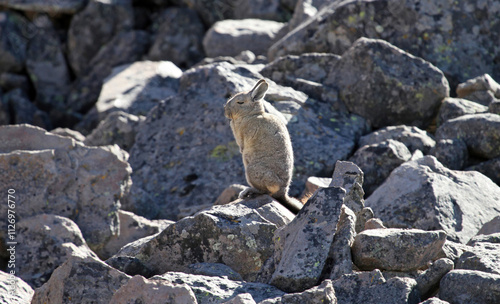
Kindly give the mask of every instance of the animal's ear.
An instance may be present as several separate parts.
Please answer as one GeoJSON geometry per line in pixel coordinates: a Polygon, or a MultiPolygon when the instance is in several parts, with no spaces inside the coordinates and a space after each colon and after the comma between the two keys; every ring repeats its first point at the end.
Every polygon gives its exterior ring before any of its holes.
{"type": "Polygon", "coordinates": [[[269,87],[268,83],[263,79],[262,79],[258,81],[254,87],[250,92],[252,100],[252,101],[256,101],[261,99],[264,98],[265,95],[269,87]]]}

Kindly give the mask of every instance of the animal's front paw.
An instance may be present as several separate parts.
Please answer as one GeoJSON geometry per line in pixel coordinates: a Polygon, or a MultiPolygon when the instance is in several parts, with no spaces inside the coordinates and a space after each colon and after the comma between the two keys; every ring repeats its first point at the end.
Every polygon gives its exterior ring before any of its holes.
{"type": "Polygon", "coordinates": [[[261,192],[254,188],[250,187],[240,192],[239,197],[241,199],[252,199],[262,194],[261,192]]]}

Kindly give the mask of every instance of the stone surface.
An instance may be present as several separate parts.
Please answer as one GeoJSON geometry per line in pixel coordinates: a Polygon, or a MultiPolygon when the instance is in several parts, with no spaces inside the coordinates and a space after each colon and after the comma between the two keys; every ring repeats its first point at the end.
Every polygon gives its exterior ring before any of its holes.
{"type": "MultiPolygon", "coordinates": [[[[337,302],[334,289],[331,280],[325,280],[317,286],[311,288],[299,293],[292,293],[283,295],[278,303],[287,304],[310,303],[321,303],[336,304],[337,302]]],[[[263,301],[262,304],[266,304],[266,301],[263,301]]]]}
{"type": "Polygon", "coordinates": [[[233,281],[226,278],[187,274],[179,272],[168,272],[164,274],[153,277],[149,280],[154,281],[167,282],[188,285],[193,291],[199,304],[210,303],[222,303],[241,293],[248,293],[252,295],[253,299],[257,302],[263,301],[268,298],[272,298],[282,296],[284,292],[270,285],[259,283],[255,283],[240,281],[233,281]]]}
{"type": "Polygon", "coordinates": [[[495,221],[495,219],[498,219],[498,216],[491,221],[484,225],[483,227],[477,235],[470,240],[466,245],[475,246],[477,242],[478,243],[486,242],[487,243],[500,243],[500,232],[496,232],[489,234],[480,234],[481,231],[484,228],[489,224],[495,221]]]}
{"type": "Polygon", "coordinates": [[[23,11],[32,12],[40,12],[52,14],[73,14],[83,8],[87,1],[83,0],[69,0],[64,1],[56,0],[0,0],[0,5],[10,8],[23,11]]]}
{"type": "Polygon", "coordinates": [[[429,268],[419,275],[416,279],[417,283],[417,287],[422,298],[426,298],[437,291],[439,287],[439,283],[442,277],[450,271],[454,269],[454,264],[452,260],[446,258],[442,258],[435,261],[429,266],[429,268]]]}
{"type": "Polygon", "coordinates": [[[384,229],[386,228],[381,220],[377,218],[372,218],[367,221],[366,222],[363,230],[376,229],[384,229]]]}
{"type": "Polygon", "coordinates": [[[197,264],[192,264],[188,266],[187,273],[199,275],[219,277],[226,277],[231,280],[236,281],[243,281],[243,277],[226,265],[219,263],[195,263],[197,264]]]}
{"type": "Polygon", "coordinates": [[[485,235],[496,233],[500,233],[500,215],[493,218],[493,219],[484,224],[480,230],[478,231],[478,235],[482,234],[485,235]]]}
{"type": "Polygon", "coordinates": [[[20,89],[14,89],[3,96],[3,103],[6,104],[10,112],[10,122],[13,124],[28,124],[40,127],[46,129],[51,129],[52,125],[49,116],[46,112],[40,110],[35,104],[30,101],[24,92],[20,89]]]}
{"type": "Polygon", "coordinates": [[[16,226],[17,241],[16,252],[16,260],[17,272],[22,279],[34,288],[42,286],[50,277],[53,271],[73,255],[96,257],[87,245],[79,228],[74,222],[66,218],[49,214],[42,214],[26,218],[18,222],[16,226]]]}
{"type": "Polygon", "coordinates": [[[495,274],[500,275],[500,243],[478,242],[474,244],[471,250],[463,253],[460,257],[456,265],[456,269],[463,269],[476,270],[495,274]]]}
{"type": "Polygon", "coordinates": [[[478,164],[465,168],[465,170],[472,171],[476,171],[480,172],[491,179],[494,182],[498,185],[500,185],[500,157],[495,158],[478,164]]]}
{"type": "Polygon", "coordinates": [[[400,125],[398,126],[389,126],[368,134],[361,137],[357,146],[362,147],[366,145],[370,145],[382,142],[390,139],[398,141],[406,145],[409,151],[413,153],[417,150],[421,150],[424,154],[428,154],[430,150],[434,147],[436,143],[432,135],[427,132],[416,127],[400,125]]]}
{"type": "MultiPolygon", "coordinates": [[[[118,212],[119,200],[128,189],[131,182],[130,178],[131,170],[129,165],[111,149],[95,148],[86,147],[70,138],[51,134],[42,129],[26,125],[0,126],[0,159],[1,172],[3,172],[1,184],[5,193],[9,187],[14,189],[17,202],[30,202],[17,205],[17,220],[43,213],[51,213],[70,218],[78,225],[90,247],[98,252],[109,238],[118,232],[118,212]]],[[[0,211],[6,213],[7,205],[0,205],[0,211]]]]}
{"type": "Polygon", "coordinates": [[[206,33],[203,39],[203,45],[205,52],[208,57],[226,56],[235,56],[243,51],[248,50],[252,51],[256,55],[265,55],[268,49],[276,40],[280,38],[280,30],[284,27],[284,23],[268,20],[248,19],[242,20],[225,20],[216,22],[206,33]]]}
{"type": "Polygon", "coordinates": [[[80,132],[67,128],[57,128],[52,130],[51,129],[50,133],[62,136],[64,136],[72,138],[77,141],[82,142],[85,140],[85,136],[80,133],[80,132]]]}
{"type": "Polygon", "coordinates": [[[275,270],[269,283],[287,292],[302,291],[315,286],[318,282],[323,271],[330,248],[334,241],[334,237],[341,214],[345,191],[338,187],[319,189],[307,202],[292,222],[275,233],[275,251],[274,256],[275,270]],[[309,269],[305,273],[303,269],[309,269]]]}
{"type": "Polygon", "coordinates": [[[435,156],[438,161],[448,168],[454,170],[459,170],[463,169],[466,165],[469,157],[467,146],[463,140],[459,138],[453,139],[441,139],[436,142],[436,144],[430,152],[429,154],[435,156]]]}
{"type": "Polygon", "coordinates": [[[446,168],[442,165],[432,156],[426,156],[420,159],[404,163],[393,171],[386,181],[371,196],[366,199],[365,204],[373,209],[374,213],[389,227],[412,228],[427,230],[444,230],[447,234],[449,239],[465,243],[487,222],[493,218],[498,212],[499,207],[500,188],[489,179],[480,173],[472,171],[453,171],[446,168]]]}
{"type": "Polygon", "coordinates": [[[298,0],[295,5],[293,15],[288,25],[290,31],[297,27],[302,23],[306,21],[307,19],[312,17],[318,13],[321,8],[328,4],[332,2],[327,0],[298,0]]]}
{"type": "Polygon", "coordinates": [[[163,12],[159,18],[161,20],[156,37],[149,51],[148,56],[149,59],[155,61],[169,60],[179,67],[186,68],[191,66],[203,59],[204,55],[202,41],[205,30],[203,24],[195,11],[187,8],[177,8],[168,8],[163,12]]]}
{"type": "Polygon", "coordinates": [[[111,304],[126,304],[138,303],[159,304],[163,303],[182,304],[196,304],[197,302],[194,294],[190,287],[185,284],[179,284],[156,280],[148,280],[141,276],[134,276],[125,284],[118,289],[113,295],[109,302],[111,304]]]}
{"type": "Polygon", "coordinates": [[[431,64],[400,49],[383,40],[360,38],[343,54],[334,71],[330,74],[325,82],[326,86],[336,86],[339,90],[339,96],[350,112],[357,114],[367,119],[373,128],[402,124],[425,128],[429,125],[437,112],[443,98],[449,95],[448,82],[441,71],[431,64]]]}
{"type": "Polygon", "coordinates": [[[367,196],[374,192],[385,180],[394,169],[411,158],[411,154],[407,147],[402,142],[390,139],[377,143],[363,146],[354,153],[354,155],[349,158],[349,160],[359,166],[364,174],[364,179],[363,188],[367,196]]]}
{"type": "Polygon", "coordinates": [[[354,212],[344,205],[342,208],[341,216],[337,225],[337,230],[335,234],[333,243],[331,247],[329,257],[332,261],[332,269],[330,273],[329,278],[333,280],[340,278],[342,275],[352,273],[353,269],[353,265],[351,249],[356,235],[355,224],[356,226],[356,216],[354,212]]]}
{"type": "Polygon", "coordinates": [[[487,91],[491,92],[495,98],[500,98],[500,85],[488,74],[483,74],[459,84],[456,89],[457,96],[461,98],[466,98],[470,95],[476,92],[487,91]]]}
{"type": "Polygon", "coordinates": [[[409,271],[427,268],[427,262],[436,260],[441,249],[445,241],[446,235],[445,231],[426,231],[415,229],[406,230],[402,229],[386,228],[388,229],[374,229],[366,230],[356,235],[352,248],[352,255],[355,265],[362,270],[370,270],[377,269],[393,271],[409,271]]]}
{"type": "Polygon", "coordinates": [[[67,261],[54,271],[48,282],[36,290],[31,303],[35,304],[52,303],[66,303],[71,302],[82,303],[109,303],[113,295],[119,288],[130,280],[130,276],[112,268],[97,258],[89,257],[72,256],[67,261]]]}
{"type": "Polygon", "coordinates": [[[439,125],[441,125],[447,121],[454,118],[469,114],[473,114],[484,113],[488,111],[487,107],[472,101],[464,99],[448,97],[443,100],[443,101],[439,111],[437,120],[439,125]]]}
{"type": "Polygon", "coordinates": [[[465,142],[471,154],[488,159],[492,159],[500,156],[500,126],[500,115],[487,113],[483,114],[466,115],[453,119],[449,120],[438,128],[436,132],[436,139],[451,139],[460,138],[465,142]]]}
{"type": "Polygon", "coordinates": [[[6,272],[0,271],[0,303],[5,304],[24,304],[31,303],[34,291],[27,283],[23,281],[19,278],[15,276],[11,276],[10,273],[6,272]]]}
{"type": "Polygon", "coordinates": [[[465,270],[457,269],[451,271],[442,278],[440,285],[439,298],[454,304],[492,304],[500,302],[500,275],[471,270],[465,270]]]}
{"type": "Polygon", "coordinates": [[[224,205],[232,202],[238,199],[239,195],[240,192],[247,188],[246,186],[238,184],[233,184],[224,189],[224,190],[219,196],[214,203],[214,205],[224,205]]]}
{"type": "Polygon", "coordinates": [[[271,60],[286,54],[299,54],[307,52],[318,52],[342,54],[360,37],[376,38],[385,40],[410,53],[431,62],[446,74],[460,82],[488,72],[493,78],[500,79],[498,63],[491,64],[500,52],[496,48],[500,35],[498,19],[500,7],[495,0],[481,1],[454,1],[442,0],[425,3],[418,1],[394,2],[389,0],[379,1],[334,1],[305,23],[291,32],[270,48],[268,55],[271,60]],[[465,68],[456,62],[471,62],[476,63],[465,68]]]}
{"type": "Polygon", "coordinates": [[[241,293],[243,294],[239,294],[235,297],[226,302],[223,303],[225,304],[256,304],[251,294],[247,293],[241,293]]]}
{"type": "Polygon", "coordinates": [[[8,11],[0,12],[0,27],[2,30],[2,34],[0,40],[0,74],[7,72],[21,72],[25,64],[28,41],[36,34],[36,27],[23,16],[17,13],[8,11]]]}

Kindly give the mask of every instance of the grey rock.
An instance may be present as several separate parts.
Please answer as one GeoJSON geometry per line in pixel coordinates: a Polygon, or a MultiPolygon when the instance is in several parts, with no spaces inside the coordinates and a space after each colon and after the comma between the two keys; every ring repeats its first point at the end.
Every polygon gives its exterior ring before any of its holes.
{"type": "Polygon", "coordinates": [[[356,235],[352,248],[352,255],[355,265],[362,270],[370,270],[377,269],[395,271],[409,271],[427,268],[427,262],[436,260],[441,249],[445,241],[446,235],[445,231],[426,231],[415,229],[404,230],[402,229],[388,228],[386,229],[374,229],[366,230],[356,235]]]}
{"type": "Polygon", "coordinates": [[[442,250],[439,255],[440,258],[447,258],[453,261],[454,264],[456,264],[461,255],[465,252],[473,250],[472,249],[472,247],[464,244],[458,243],[448,240],[446,240],[443,246],[442,250]]]}
{"type": "MultiPolygon", "coordinates": [[[[74,73],[78,76],[86,75],[93,67],[92,59],[97,55],[101,48],[116,36],[119,32],[128,31],[132,29],[134,20],[133,18],[132,1],[128,0],[120,1],[113,1],[91,0],[86,4],[85,8],[73,16],[68,31],[68,57],[69,63],[74,73]]],[[[109,56],[107,59],[113,58],[109,56]]]]}
{"type": "Polygon", "coordinates": [[[336,297],[339,304],[346,303],[358,304],[371,303],[375,304],[382,303],[393,304],[400,303],[419,303],[419,295],[416,287],[417,283],[414,279],[397,277],[386,280],[379,270],[374,270],[370,272],[361,272],[345,275],[333,282],[336,297]]]}
{"type": "Polygon", "coordinates": [[[236,281],[243,281],[243,277],[226,265],[219,263],[196,263],[188,266],[187,273],[199,275],[210,276],[226,277],[231,280],[236,281]]]}
{"type": "Polygon", "coordinates": [[[0,12],[0,28],[7,34],[2,34],[0,40],[0,74],[7,72],[21,72],[24,67],[26,58],[27,46],[29,40],[36,35],[37,29],[30,21],[20,14],[8,11],[0,12]]]}
{"type": "MultiPolygon", "coordinates": [[[[98,252],[109,238],[114,234],[118,233],[118,214],[119,200],[129,188],[131,182],[130,178],[131,170],[129,165],[108,149],[86,147],[70,138],[51,134],[42,129],[26,125],[0,126],[0,166],[3,173],[1,183],[5,192],[8,186],[16,191],[16,200],[27,203],[17,205],[16,209],[18,220],[43,213],[51,213],[72,219],[79,226],[88,245],[94,250],[98,252]]],[[[6,212],[7,205],[0,205],[0,212],[6,212]]]]}
{"type": "Polygon", "coordinates": [[[249,19],[241,20],[224,20],[216,22],[207,32],[203,39],[203,45],[206,55],[210,57],[225,56],[235,56],[243,51],[248,50],[252,51],[255,55],[265,55],[268,49],[276,40],[280,38],[280,30],[284,27],[284,23],[269,20],[249,19]]]}
{"type": "Polygon", "coordinates": [[[318,190],[303,207],[292,222],[275,233],[276,242],[274,255],[275,270],[269,283],[288,292],[303,291],[316,285],[323,271],[330,248],[334,241],[334,237],[341,214],[345,191],[341,188],[333,187],[318,190]],[[309,270],[304,273],[304,269],[309,270]]]}
{"type": "Polygon", "coordinates": [[[496,233],[500,233],[500,215],[495,217],[483,225],[481,229],[478,231],[478,235],[482,234],[486,235],[496,233]]]}
{"type": "Polygon", "coordinates": [[[190,67],[201,60],[204,56],[202,41],[205,31],[203,24],[195,11],[187,8],[167,8],[159,18],[161,20],[155,40],[150,49],[148,55],[149,60],[158,61],[168,60],[181,67],[190,67]]]}
{"type": "Polygon", "coordinates": [[[345,104],[348,110],[363,117],[369,121],[372,127],[377,128],[386,126],[403,124],[426,128],[431,122],[438,110],[443,98],[449,96],[448,82],[441,71],[431,64],[400,49],[383,40],[360,38],[343,54],[334,71],[332,71],[324,83],[329,86],[337,86],[340,98],[345,104]]]}
{"type": "Polygon", "coordinates": [[[18,88],[22,89],[24,91],[29,91],[31,88],[31,84],[28,76],[23,74],[19,74],[11,73],[5,72],[7,73],[0,73],[0,89],[1,89],[5,92],[18,88]]]}
{"type": "Polygon", "coordinates": [[[50,133],[58,135],[63,136],[69,137],[79,142],[84,142],[86,137],[79,132],[68,128],[57,128],[52,130],[51,129],[50,133]]]}
{"type": "Polygon", "coordinates": [[[335,233],[334,240],[330,250],[330,257],[332,261],[332,269],[329,276],[330,279],[335,280],[341,277],[342,275],[352,273],[353,269],[353,263],[351,250],[356,234],[355,226],[356,224],[356,215],[352,210],[345,206],[343,206],[337,229],[335,233]]]}
{"type": "Polygon", "coordinates": [[[436,139],[449,139],[460,138],[465,142],[471,154],[488,159],[492,159],[500,156],[500,141],[497,139],[500,138],[500,115],[485,113],[486,114],[465,115],[448,121],[439,127],[436,132],[436,139]]]}
{"type": "Polygon", "coordinates": [[[99,146],[116,144],[126,151],[130,151],[135,142],[135,138],[139,124],[145,120],[145,116],[137,116],[121,111],[115,111],[117,112],[112,112],[103,120],[99,124],[85,139],[84,144],[88,146],[99,146]]]}
{"type": "Polygon", "coordinates": [[[426,298],[437,291],[439,287],[439,283],[443,276],[450,271],[454,269],[454,264],[452,260],[446,258],[442,258],[435,261],[429,266],[429,268],[419,275],[416,279],[417,283],[417,287],[422,298],[426,298]]]}
{"type": "Polygon", "coordinates": [[[407,147],[401,142],[390,139],[389,140],[374,144],[364,146],[357,150],[348,160],[359,166],[364,174],[364,179],[363,188],[367,196],[374,192],[385,180],[394,169],[411,158],[411,154],[407,147]]]}
{"type": "Polygon", "coordinates": [[[19,277],[29,284],[34,288],[42,286],[50,277],[53,271],[73,255],[97,257],[90,249],[87,245],[80,230],[76,224],[69,219],[55,215],[47,214],[42,214],[30,217],[19,221],[16,226],[16,241],[18,244],[16,247],[16,264],[19,277]]]}
{"type": "MultiPolygon", "coordinates": [[[[280,300],[275,303],[284,304],[289,304],[312,303],[321,303],[336,304],[337,300],[335,295],[335,291],[331,280],[325,280],[317,286],[311,288],[299,293],[292,293],[283,295],[280,300]]],[[[260,303],[267,303],[264,301],[260,303]]]]}
{"type": "Polygon", "coordinates": [[[447,121],[454,118],[469,114],[473,114],[484,113],[488,111],[487,107],[475,102],[469,100],[457,98],[447,97],[443,101],[438,114],[438,125],[441,125],[447,121]]]}
{"type": "Polygon", "coordinates": [[[317,190],[320,188],[325,188],[329,186],[332,180],[332,178],[310,176],[312,177],[308,177],[305,183],[305,188],[301,195],[299,200],[303,202],[307,201],[315,192],[317,190]]]}
{"type": "Polygon", "coordinates": [[[490,22],[497,20],[500,11],[496,0],[468,2],[463,0],[452,2],[441,0],[423,4],[419,1],[394,2],[389,0],[379,1],[336,1],[331,3],[317,14],[271,47],[268,56],[272,60],[286,54],[299,54],[307,52],[318,52],[342,54],[360,37],[383,39],[408,52],[431,62],[450,77],[462,81],[487,72],[495,78],[500,78],[498,63],[492,65],[493,60],[498,56],[499,50],[495,48],[500,35],[498,31],[488,30],[490,22]],[[467,62],[473,59],[475,64],[465,68],[456,62],[467,62]]]}
{"type": "Polygon", "coordinates": [[[491,92],[494,97],[500,98],[500,85],[488,74],[483,74],[459,84],[456,89],[457,96],[461,98],[465,98],[469,99],[468,97],[472,94],[476,92],[491,92]]]}
{"type": "Polygon", "coordinates": [[[436,143],[432,135],[425,131],[413,126],[408,126],[400,125],[398,126],[389,126],[368,134],[361,137],[358,143],[358,147],[375,144],[390,139],[398,141],[406,145],[409,151],[413,153],[417,150],[421,150],[424,154],[428,154],[430,150],[434,147],[436,143]]]}
{"type": "Polygon", "coordinates": [[[467,99],[484,106],[489,107],[490,104],[499,100],[495,98],[495,97],[493,92],[489,91],[476,91],[466,96],[467,99]]]}
{"type": "Polygon", "coordinates": [[[249,200],[238,200],[234,202],[248,207],[253,209],[261,216],[268,221],[274,224],[279,228],[288,224],[294,219],[295,215],[285,207],[279,203],[271,197],[267,195],[263,195],[249,200]]]}
{"type": "Polygon", "coordinates": [[[470,171],[476,171],[480,172],[491,179],[494,182],[498,185],[500,185],[500,157],[498,157],[493,159],[476,164],[469,167],[466,167],[465,170],[470,171]]]}
{"type": "MultiPolygon", "coordinates": [[[[293,15],[288,24],[289,30],[290,31],[297,27],[308,19],[312,17],[318,13],[321,8],[332,2],[333,1],[321,0],[298,0],[295,6],[293,15]]],[[[338,2],[340,0],[334,0],[338,2]]]]}
{"type": "MultiPolygon", "coordinates": [[[[251,294],[247,293],[241,293],[243,294],[239,294],[235,297],[226,302],[223,303],[225,304],[256,304],[251,294]]],[[[263,303],[265,301],[264,299],[263,303]]]]}
{"type": "Polygon", "coordinates": [[[377,229],[383,229],[387,228],[380,219],[376,218],[372,218],[365,222],[364,229],[362,230],[377,229]]]}
{"type": "Polygon", "coordinates": [[[156,274],[140,260],[136,257],[130,256],[113,256],[105,261],[108,265],[118,270],[131,276],[140,275],[144,277],[150,277],[156,274]]]}
{"type": "Polygon", "coordinates": [[[199,304],[210,303],[223,303],[237,295],[243,293],[248,293],[252,295],[253,299],[257,302],[270,298],[278,297],[284,295],[284,292],[270,285],[265,284],[240,281],[233,281],[226,278],[187,274],[180,272],[168,272],[164,274],[155,276],[149,280],[154,281],[167,282],[188,285],[193,291],[199,304]]]}
{"type": "Polygon", "coordinates": [[[373,209],[374,213],[389,227],[414,228],[426,230],[444,230],[447,234],[449,239],[465,243],[488,221],[495,216],[499,208],[500,187],[482,174],[472,171],[453,171],[446,168],[432,156],[426,156],[422,158],[407,162],[394,170],[388,178],[371,196],[366,199],[365,204],[373,209]]]}
{"type": "Polygon", "coordinates": [[[455,304],[492,304],[500,302],[500,292],[499,288],[500,284],[500,275],[471,270],[465,270],[457,269],[451,271],[443,277],[440,284],[439,297],[441,299],[455,304]]]}
{"type": "Polygon", "coordinates": [[[32,12],[42,12],[52,14],[73,14],[77,12],[82,8],[83,8],[87,1],[85,0],[71,0],[67,1],[51,0],[0,0],[0,5],[10,8],[23,11],[32,12]]]}
{"type": "Polygon", "coordinates": [[[471,246],[475,246],[477,242],[478,243],[486,242],[487,243],[500,243],[500,232],[496,232],[489,234],[480,234],[481,231],[482,230],[489,224],[493,222],[494,222],[496,218],[498,222],[498,216],[491,221],[484,225],[483,227],[477,235],[470,240],[467,244],[467,245],[471,246]]]}
{"type": "Polygon", "coordinates": [[[467,146],[463,140],[459,138],[455,138],[453,139],[441,139],[437,141],[435,146],[431,150],[429,154],[435,156],[438,161],[448,168],[454,170],[459,170],[463,169],[466,165],[469,157],[467,146]]]}
{"type": "Polygon", "coordinates": [[[198,303],[194,294],[191,288],[185,284],[179,284],[156,280],[148,280],[141,276],[138,275],[133,277],[125,284],[118,289],[113,295],[109,302],[110,304],[139,303],[160,304],[160,303],[183,304],[191,303],[196,304],[198,303]]]}
{"type": "Polygon", "coordinates": [[[491,102],[488,107],[488,111],[491,113],[500,115],[500,100],[495,100],[491,102]]]}
{"type": "Polygon", "coordinates": [[[46,129],[52,129],[52,124],[49,115],[45,112],[41,110],[33,103],[32,103],[21,89],[16,89],[11,91],[4,95],[3,103],[8,104],[8,109],[10,109],[12,117],[10,117],[13,124],[28,124],[40,127],[46,129]]]}
{"type": "Polygon", "coordinates": [[[129,276],[113,268],[96,258],[92,257],[71,256],[68,260],[54,271],[48,282],[36,290],[31,303],[35,304],[50,303],[66,303],[70,301],[80,303],[109,303],[113,295],[119,288],[130,280],[129,276]]]}
{"type": "Polygon", "coordinates": [[[214,203],[214,205],[223,205],[228,204],[238,199],[239,193],[248,187],[238,184],[233,184],[224,189],[224,190],[219,196],[214,203]]]}
{"type": "Polygon", "coordinates": [[[4,272],[0,270],[0,289],[2,292],[0,295],[0,304],[24,304],[31,303],[34,291],[28,284],[16,276],[10,274],[10,272],[4,272]]]}
{"type": "Polygon", "coordinates": [[[112,68],[121,65],[139,60],[149,47],[150,42],[150,38],[148,33],[144,31],[129,31],[127,32],[121,32],[106,41],[109,41],[101,47],[95,55],[88,64],[89,66],[87,73],[81,75],[73,84],[67,102],[67,108],[73,111],[84,113],[90,109],[98,99],[104,79],[112,72],[112,68]]]}
{"type": "Polygon", "coordinates": [[[460,257],[456,265],[456,269],[463,269],[476,270],[500,275],[500,243],[478,242],[474,244],[471,250],[463,253],[460,257]]]}
{"type": "Polygon", "coordinates": [[[421,304],[449,304],[449,302],[445,301],[442,300],[436,297],[431,297],[433,298],[430,298],[420,303],[421,304]]]}

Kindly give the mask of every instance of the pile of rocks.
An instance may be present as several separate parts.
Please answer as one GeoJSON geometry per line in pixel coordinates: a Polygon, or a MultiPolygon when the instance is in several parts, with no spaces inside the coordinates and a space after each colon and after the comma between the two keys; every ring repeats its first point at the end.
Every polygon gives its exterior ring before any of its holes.
{"type": "Polygon", "coordinates": [[[500,87],[499,48],[500,5],[494,1],[435,1],[431,3],[357,0],[351,1],[288,0],[256,1],[217,1],[177,0],[165,5],[164,1],[22,1],[0,0],[0,46],[0,191],[15,202],[0,206],[0,264],[0,303],[476,303],[500,303],[500,87]],[[265,109],[286,121],[292,140],[296,164],[290,193],[306,203],[296,217],[268,195],[249,200],[236,199],[246,183],[240,153],[222,109],[228,97],[249,89],[262,77],[271,84],[265,100],[265,109]],[[15,228],[7,229],[14,218],[15,228]]]}

